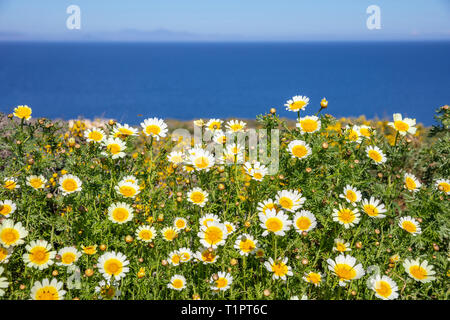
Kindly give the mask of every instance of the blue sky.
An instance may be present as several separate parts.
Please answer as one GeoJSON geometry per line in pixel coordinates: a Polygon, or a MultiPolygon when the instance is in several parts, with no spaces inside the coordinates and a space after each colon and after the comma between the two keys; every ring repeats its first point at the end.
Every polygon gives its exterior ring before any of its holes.
{"type": "Polygon", "coordinates": [[[12,38],[19,37],[42,39],[48,38],[69,39],[75,35],[95,35],[114,34],[118,37],[127,37],[127,34],[120,34],[123,30],[148,31],[163,29],[178,32],[187,32],[195,34],[209,34],[212,38],[272,40],[276,39],[287,40],[359,40],[382,39],[450,39],[450,0],[310,0],[150,0],[117,1],[97,0],[38,0],[0,0],[0,36],[12,38]],[[366,8],[370,5],[378,5],[381,9],[381,30],[368,30],[366,26],[366,8]],[[77,4],[81,9],[81,30],[68,30],[65,23],[68,16],[65,9],[72,4],[77,4]]]}

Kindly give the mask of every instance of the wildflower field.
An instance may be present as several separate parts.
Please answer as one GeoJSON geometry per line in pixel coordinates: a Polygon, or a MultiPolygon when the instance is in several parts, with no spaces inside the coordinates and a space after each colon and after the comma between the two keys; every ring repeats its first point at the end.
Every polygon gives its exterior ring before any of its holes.
{"type": "Polygon", "coordinates": [[[17,106],[10,115],[1,115],[0,138],[1,189],[0,194],[0,299],[373,299],[448,299],[449,290],[450,174],[450,113],[448,106],[440,107],[436,112],[437,125],[427,129],[396,113],[391,121],[339,120],[323,112],[330,109],[326,100],[311,102],[308,97],[295,96],[281,108],[257,117],[255,124],[265,142],[254,146],[238,140],[251,128],[243,120],[194,120],[189,129],[211,138],[207,141],[172,135],[164,119],[148,118],[137,127],[108,121],[91,126],[80,120],[72,123],[33,118],[30,106],[17,106]],[[298,116],[294,126],[279,117],[293,111],[298,116]]]}

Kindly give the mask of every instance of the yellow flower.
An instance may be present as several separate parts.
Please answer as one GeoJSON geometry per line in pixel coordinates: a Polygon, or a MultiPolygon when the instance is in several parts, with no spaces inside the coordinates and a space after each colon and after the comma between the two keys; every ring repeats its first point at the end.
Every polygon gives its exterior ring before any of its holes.
{"type": "Polygon", "coordinates": [[[96,253],[97,251],[97,245],[93,245],[85,247],[84,245],[81,245],[81,249],[82,248],[84,253],[88,255],[92,255],[96,253]]]}
{"type": "Polygon", "coordinates": [[[27,120],[31,119],[31,117],[32,109],[26,105],[20,105],[14,109],[14,116],[18,117],[18,118],[27,120]]]}

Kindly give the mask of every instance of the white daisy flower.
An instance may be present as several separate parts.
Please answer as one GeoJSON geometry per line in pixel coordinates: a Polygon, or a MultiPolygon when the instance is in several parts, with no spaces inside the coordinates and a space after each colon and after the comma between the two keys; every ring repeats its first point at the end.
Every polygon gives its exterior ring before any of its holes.
{"type": "Polygon", "coordinates": [[[42,189],[44,188],[47,181],[43,175],[35,176],[37,175],[30,175],[32,176],[28,176],[26,180],[27,181],[26,184],[36,190],[42,189]]]}
{"type": "Polygon", "coordinates": [[[307,210],[300,210],[302,211],[296,213],[293,219],[293,223],[294,227],[298,233],[302,233],[303,231],[308,232],[312,230],[317,226],[317,222],[315,217],[314,214],[307,210]]]}
{"type": "Polygon", "coordinates": [[[108,209],[108,219],[114,223],[121,224],[131,221],[134,215],[133,213],[134,211],[132,207],[128,204],[124,202],[117,202],[119,203],[112,204],[108,209]]]}
{"type": "Polygon", "coordinates": [[[111,156],[112,159],[116,159],[125,157],[126,155],[127,154],[123,151],[126,149],[126,143],[122,140],[119,138],[116,138],[110,137],[103,141],[103,146],[106,147],[107,152],[102,152],[103,155],[107,156],[111,156]]]}
{"type": "Polygon", "coordinates": [[[208,201],[208,192],[202,190],[201,188],[196,187],[191,190],[191,191],[187,193],[188,201],[192,203],[201,207],[204,207],[205,205],[208,201]]]}
{"type": "Polygon", "coordinates": [[[360,191],[359,191],[355,188],[349,185],[347,185],[344,187],[343,194],[340,194],[339,197],[344,199],[348,202],[354,205],[358,202],[361,201],[362,196],[360,191]]]}
{"type": "Polygon", "coordinates": [[[230,288],[233,281],[233,277],[228,273],[222,272],[218,272],[217,275],[217,280],[214,280],[214,279],[213,275],[210,280],[212,290],[226,291],[230,288]]]}
{"type": "Polygon", "coordinates": [[[115,185],[115,189],[118,194],[126,198],[135,198],[138,193],[139,195],[140,191],[139,185],[135,184],[137,183],[128,182],[120,181],[116,187],[115,185]]]}
{"type": "Polygon", "coordinates": [[[385,206],[380,200],[376,199],[372,196],[371,196],[369,200],[365,199],[364,198],[361,204],[362,207],[364,212],[369,216],[373,218],[384,218],[385,216],[386,215],[382,214],[386,212],[385,206]]]}
{"type": "Polygon", "coordinates": [[[321,130],[321,122],[317,116],[306,116],[297,120],[296,127],[299,128],[301,134],[309,133],[313,133],[321,130]]]}
{"type": "Polygon", "coordinates": [[[293,159],[294,158],[302,159],[306,158],[312,154],[312,151],[310,147],[305,141],[299,140],[293,140],[288,144],[287,149],[293,159]]]}
{"type": "Polygon", "coordinates": [[[56,251],[52,251],[52,247],[47,241],[43,240],[35,240],[30,242],[25,248],[27,251],[27,253],[23,255],[23,259],[27,266],[41,270],[43,270],[54,264],[54,260],[56,253],[56,251]]]}
{"type": "Polygon", "coordinates": [[[61,176],[59,180],[59,189],[62,193],[64,196],[72,193],[81,191],[82,189],[82,183],[80,179],[78,177],[71,174],[66,174],[62,176],[61,176]]]}
{"type": "Polygon", "coordinates": [[[3,200],[5,201],[0,201],[0,217],[8,218],[12,214],[16,211],[16,204],[10,200],[3,200]]]}
{"type": "Polygon", "coordinates": [[[143,132],[146,136],[150,136],[158,140],[162,137],[166,137],[168,130],[167,124],[161,119],[159,119],[155,117],[156,118],[151,118],[144,120],[141,124],[142,129],[143,127],[143,132]]]}
{"type": "Polygon", "coordinates": [[[135,233],[138,239],[145,242],[151,242],[154,238],[156,236],[156,232],[155,228],[151,226],[143,225],[138,228],[135,233]]]}
{"type": "Polygon", "coordinates": [[[296,190],[282,190],[277,192],[276,199],[275,199],[277,203],[282,209],[290,212],[294,212],[298,210],[303,204],[306,200],[306,198],[302,197],[302,194],[296,190]]]}
{"type": "Polygon", "coordinates": [[[333,209],[333,221],[335,221],[342,225],[347,229],[359,223],[360,219],[360,214],[356,208],[351,209],[349,208],[344,207],[341,205],[339,205],[339,209],[333,209]]]}
{"type": "Polygon", "coordinates": [[[208,222],[206,226],[202,225],[200,228],[200,232],[197,234],[200,239],[201,244],[206,247],[211,247],[214,249],[219,246],[224,245],[228,235],[227,229],[226,229],[225,225],[217,222],[208,222]]]}
{"type": "Polygon", "coordinates": [[[435,184],[437,190],[441,191],[448,195],[450,194],[450,180],[448,179],[438,179],[435,184]]]}
{"type": "Polygon", "coordinates": [[[368,157],[374,161],[377,165],[385,163],[387,159],[385,155],[382,151],[381,149],[376,146],[370,146],[366,147],[366,153],[368,157]]]}
{"type": "Polygon", "coordinates": [[[432,265],[428,265],[428,261],[424,260],[420,263],[419,259],[413,260],[415,259],[406,259],[403,264],[403,266],[408,275],[415,280],[420,282],[425,283],[432,281],[437,278],[432,275],[436,275],[432,265]]]}
{"type": "Polygon", "coordinates": [[[129,136],[136,136],[138,131],[138,130],[132,127],[127,124],[122,125],[118,123],[114,128],[112,134],[113,137],[116,138],[125,138],[129,136]]]}
{"type": "Polygon", "coordinates": [[[422,185],[419,181],[414,175],[407,173],[405,173],[404,178],[404,187],[409,191],[415,192],[419,191],[422,185]]]}
{"type": "Polygon", "coordinates": [[[415,219],[409,216],[405,216],[407,217],[401,217],[398,224],[400,228],[401,228],[415,236],[422,233],[419,223],[415,219]]]}
{"type": "Polygon", "coordinates": [[[112,278],[118,281],[122,278],[124,278],[129,271],[129,267],[126,267],[130,264],[125,255],[119,252],[111,251],[112,252],[107,252],[102,255],[98,260],[97,264],[99,272],[108,280],[112,278]]]}
{"type": "Polygon", "coordinates": [[[186,280],[184,276],[180,275],[175,275],[171,277],[170,281],[167,286],[168,288],[179,291],[183,290],[186,286],[186,280]]]}
{"type": "Polygon", "coordinates": [[[405,118],[403,119],[401,114],[400,113],[396,113],[394,114],[393,115],[393,122],[389,122],[388,125],[395,129],[399,134],[403,136],[407,134],[407,133],[414,134],[415,134],[417,129],[414,126],[416,125],[416,121],[415,119],[405,118]]]}
{"type": "Polygon", "coordinates": [[[234,248],[239,250],[240,255],[244,256],[248,256],[250,254],[254,253],[257,246],[258,241],[252,236],[248,234],[242,234],[236,239],[235,243],[234,248]]]}
{"type": "Polygon", "coordinates": [[[90,129],[89,129],[84,132],[84,137],[85,137],[87,142],[91,142],[100,143],[104,141],[106,137],[106,134],[102,129],[98,128],[92,128],[90,129]]]}
{"type": "Polygon", "coordinates": [[[365,275],[365,272],[361,264],[356,264],[357,262],[355,258],[349,255],[341,254],[334,259],[336,260],[330,259],[327,260],[328,265],[328,269],[334,274],[339,277],[339,281],[340,285],[344,286],[346,282],[358,279],[365,275]]]}
{"type": "Polygon", "coordinates": [[[309,103],[309,98],[305,96],[297,95],[288,100],[284,105],[285,106],[287,111],[298,112],[301,110],[305,110],[306,107],[309,103]]]}
{"type": "Polygon", "coordinates": [[[36,281],[31,289],[30,294],[32,300],[63,300],[66,291],[62,289],[63,287],[63,282],[58,281],[54,278],[50,281],[46,278],[41,281],[36,281]]]}
{"type": "Polygon", "coordinates": [[[284,236],[285,232],[289,230],[292,223],[293,222],[289,220],[289,216],[282,211],[277,212],[273,210],[266,210],[266,214],[260,213],[259,218],[261,222],[260,226],[265,230],[261,236],[267,236],[271,232],[279,236],[284,236]]]}
{"type": "Polygon", "coordinates": [[[64,247],[58,251],[58,255],[62,258],[60,258],[60,262],[56,263],[57,265],[66,266],[72,265],[77,262],[81,254],[75,247],[64,247]]]}
{"type": "Polygon", "coordinates": [[[389,277],[385,275],[381,276],[380,275],[376,275],[370,278],[369,283],[370,283],[369,288],[375,291],[375,296],[383,300],[393,300],[398,298],[398,288],[396,283],[389,277]]]}
{"type": "Polygon", "coordinates": [[[281,259],[281,258],[274,261],[271,257],[264,264],[264,265],[269,272],[273,272],[273,274],[272,278],[276,280],[277,279],[287,280],[287,276],[293,276],[292,268],[291,267],[287,265],[288,259],[286,256],[285,258],[281,259]]]}
{"type": "Polygon", "coordinates": [[[12,220],[6,219],[8,220],[4,220],[0,226],[0,244],[6,248],[8,248],[11,246],[18,246],[24,243],[23,237],[24,238],[28,235],[28,231],[23,227],[21,222],[16,223],[12,220]]]}

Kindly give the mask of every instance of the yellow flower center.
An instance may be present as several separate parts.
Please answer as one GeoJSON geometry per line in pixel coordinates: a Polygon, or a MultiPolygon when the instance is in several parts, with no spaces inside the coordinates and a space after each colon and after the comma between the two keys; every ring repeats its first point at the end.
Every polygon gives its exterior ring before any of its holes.
{"type": "Polygon", "coordinates": [[[412,190],[416,189],[416,185],[415,181],[411,178],[410,177],[406,177],[405,182],[406,187],[408,190],[412,190]]]}
{"type": "Polygon", "coordinates": [[[130,186],[121,186],[119,190],[121,194],[125,197],[131,197],[135,195],[136,193],[136,189],[130,186]]]}
{"type": "Polygon", "coordinates": [[[261,173],[259,172],[255,172],[253,175],[254,178],[258,180],[262,179],[263,177],[261,173]]]}
{"type": "Polygon", "coordinates": [[[299,100],[301,101],[296,101],[290,104],[289,107],[290,110],[295,111],[301,110],[306,104],[306,103],[307,102],[299,100]]]}
{"type": "Polygon", "coordinates": [[[296,221],[296,225],[298,228],[298,229],[303,231],[308,229],[311,225],[311,221],[308,217],[302,216],[303,217],[299,217],[296,221]]]}
{"type": "Polygon", "coordinates": [[[181,229],[185,227],[186,225],[185,221],[180,219],[178,219],[175,224],[177,228],[181,229]]]}
{"type": "Polygon", "coordinates": [[[369,150],[368,155],[370,158],[376,162],[380,162],[382,159],[382,155],[378,152],[375,150],[369,150]]]}
{"type": "Polygon", "coordinates": [[[45,247],[39,246],[35,246],[37,247],[32,248],[29,255],[29,258],[32,263],[39,265],[45,264],[49,259],[50,254],[45,247]]]}
{"type": "Polygon", "coordinates": [[[58,300],[59,298],[58,292],[56,288],[52,286],[45,286],[47,287],[43,287],[38,290],[37,291],[35,296],[36,300],[58,300]]]}
{"type": "Polygon", "coordinates": [[[385,281],[378,281],[376,284],[375,289],[378,294],[383,297],[386,298],[390,296],[392,292],[392,289],[389,283],[385,281]]]}
{"type": "Polygon", "coordinates": [[[20,238],[19,232],[16,229],[12,228],[6,228],[4,229],[3,229],[0,236],[3,243],[7,245],[11,245],[17,242],[20,238]]]}
{"type": "Polygon", "coordinates": [[[316,284],[320,283],[321,279],[321,278],[320,274],[312,272],[308,274],[307,279],[310,282],[316,284]]]}
{"type": "Polygon", "coordinates": [[[161,128],[159,126],[155,125],[150,125],[146,127],[145,130],[148,135],[152,135],[154,136],[158,135],[161,131],[161,128]]]}
{"type": "Polygon", "coordinates": [[[213,131],[217,130],[221,128],[221,123],[219,122],[213,122],[209,125],[209,129],[213,131]]]}
{"type": "Polygon", "coordinates": [[[306,147],[302,145],[297,145],[292,148],[292,154],[297,157],[299,158],[303,158],[307,153],[308,152],[306,147]]]}
{"type": "Polygon", "coordinates": [[[179,279],[175,279],[172,283],[172,286],[177,289],[178,289],[182,288],[184,284],[183,280],[179,279]]]}
{"type": "Polygon", "coordinates": [[[12,210],[11,206],[7,204],[2,204],[4,205],[0,205],[0,214],[5,216],[9,214],[12,210]]]}
{"type": "Polygon", "coordinates": [[[293,206],[294,205],[293,200],[287,197],[283,197],[279,199],[279,203],[283,208],[287,209],[291,209],[293,206]]]}
{"type": "Polygon", "coordinates": [[[346,195],[346,197],[349,201],[354,202],[357,200],[357,197],[356,193],[352,190],[347,190],[346,195]]]}
{"type": "Polygon", "coordinates": [[[174,254],[171,258],[172,263],[176,265],[180,263],[181,258],[178,254],[174,254]]]}
{"type": "Polygon", "coordinates": [[[402,224],[402,228],[407,231],[411,233],[412,233],[416,232],[417,228],[415,224],[410,221],[404,221],[402,224]]]}
{"type": "Polygon", "coordinates": [[[199,204],[197,203],[202,203],[205,199],[205,197],[203,193],[201,192],[193,192],[191,195],[191,199],[194,203],[199,204]]]}
{"type": "Polygon", "coordinates": [[[112,275],[118,275],[122,272],[123,266],[122,267],[122,262],[117,259],[113,258],[111,258],[104,263],[104,269],[107,274],[112,275]]]}
{"type": "Polygon", "coordinates": [[[226,278],[223,277],[219,278],[219,279],[215,281],[217,289],[218,288],[225,288],[227,286],[228,282],[228,280],[226,278]]]}
{"type": "Polygon", "coordinates": [[[194,162],[197,167],[201,169],[207,168],[208,167],[210,162],[209,161],[208,157],[201,156],[201,157],[196,158],[194,162]]]}
{"type": "Polygon", "coordinates": [[[253,251],[256,247],[254,243],[251,239],[250,239],[241,240],[241,241],[239,245],[241,251],[247,253],[253,251]]]}
{"type": "Polygon", "coordinates": [[[42,187],[43,183],[43,181],[39,178],[32,178],[34,179],[30,179],[30,184],[33,188],[38,189],[42,187]]]}
{"type": "Polygon", "coordinates": [[[361,135],[365,136],[366,137],[370,137],[371,135],[371,133],[369,129],[367,128],[360,128],[360,131],[361,135]]]}
{"type": "Polygon", "coordinates": [[[244,127],[241,124],[237,123],[238,124],[234,124],[230,126],[230,129],[234,132],[241,130],[244,127]]]}
{"type": "Polygon", "coordinates": [[[367,205],[364,205],[364,211],[370,216],[375,217],[373,216],[378,216],[379,213],[377,208],[373,205],[369,204],[365,204],[367,205]]]}
{"type": "Polygon", "coordinates": [[[338,218],[341,222],[346,223],[351,223],[355,218],[355,216],[353,212],[349,209],[343,209],[338,212],[338,218]]]}
{"type": "Polygon", "coordinates": [[[112,215],[114,220],[120,222],[124,221],[129,217],[129,213],[127,209],[123,208],[115,208],[113,211],[112,215]]]}
{"type": "Polygon", "coordinates": [[[112,154],[114,155],[119,153],[120,151],[121,153],[121,148],[119,144],[114,143],[107,145],[107,148],[111,153],[112,154]]]}
{"type": "Polygon", "coordinates": [[[75,191],[78,187],[77,183],[74,179],[68,178],[70,179],[65,179],[62,183],[62,187],[65,191],[70,192],[75,191]]]}
{"type": "Polygon", "coordinates": [[[446,193],[450,192],[450,184],[445,182],[440,182],[438,186],[442,188],[442,191],[446,193]]]}
{"type": "Polygon", "coordinates": [[[310,133],[316,131],[318,127],[318,123],[316,120],[310,119],[303,119],[305,120],[301,120],[300,123],[302,130],[308,133],[310,133]]]}
{"type": "Polygon", "coordinates": [[[288,269],[287,265],[282,262],[275,262],[272,266],[272,271],[276,274],[274,275],[280,276],[280,277],[285,275],[288,273],[288,269]]]}
{"type": "Polygon", "coordinates": [[[399,120],[398,120],[394,122],[395,129],[398,131],[406,132],[409,128],[409,126],[406,122],[399,120]]]}
{"type": "Polygon", "coordinates": [[[8,250],[2,247],[0,247],[0,262],[5,260],[8,255],[8,250]]]}
{"type": "Polygon", "coordinates": [[[277,217],[273,217],[268,219],[267,219],[265,224],[267,229],[272,232],[276,232],[282,230],[283,225],[282,221],[278,218],[277,217]]]}
{"type": "Polygon", "coordinates": [[[418,265],[413,265],[415,266],[411,266],[409,270],[413,277],[417,279],[422,280],[427,278],[427,270],[422,267],[418,265]]]}
{"type": "Polygon", "coordinates": [[[67,265],[71,264],[75,261],[76,257],[76,255],[75,254],[71,252],[67,252],[66,254],[65,252],[61,258],[62,263],[67,265]]]}
{"type": "Polygon", "coordinates": [[[337,251],[341,252],[345,252],[347,249],[346,245],[343,243],[337,243],[336,246],[337,251]]]}
{"type": "Polygon", "coordinates": [[[334,268],[335,273],[336,273],[341,280],[350,280],[356,277],[356,270],[348,264],[343,263],[341,264],[336,264],[334,268]]]}
{"type": "Polygon", "coordinates": [[[94,141],[98,141],[97,142],[102,140],[103,138],[103,134],[97,131],[91,131],[88,136],[89,138],[90,139],[94,141]]]}
{"type": "Polygon", "coordinates": [[[354,130],[350,130],[349,132],[348,139],[351,141],[356,141],[360,138],[359,137],[358,133],[354,130]]]}
{"type": "Polygon", "coordinates": [[[171,241],[177,236],[177,234],[174,229],[169,229],[164,232],[164,236],[166,240],[171,241]]]}
{"type": "Polygon", "coordinates": [[[149,230],[147,230],[143,229],[145,230],[141,230],[139,234],[139,237],[144,240],[149,240],[151,239],[153,235],[151,231],[149,230]]]}
{"type": "Polygon", "coordinates": [[[16,188],[16,182],[12,180],[8,180],[10,181],[6,181],[4,185],[5,188],[11,190],[16,188]]]}
{"type": "Polygon", "coordinates": [[[213,245],[221,241],[222,241],[224,234],[223,236],[223,231],[219,228],[215,226],[211,226],[207,228],[205,232],[205,241],[209,244],[213,245]]]}

